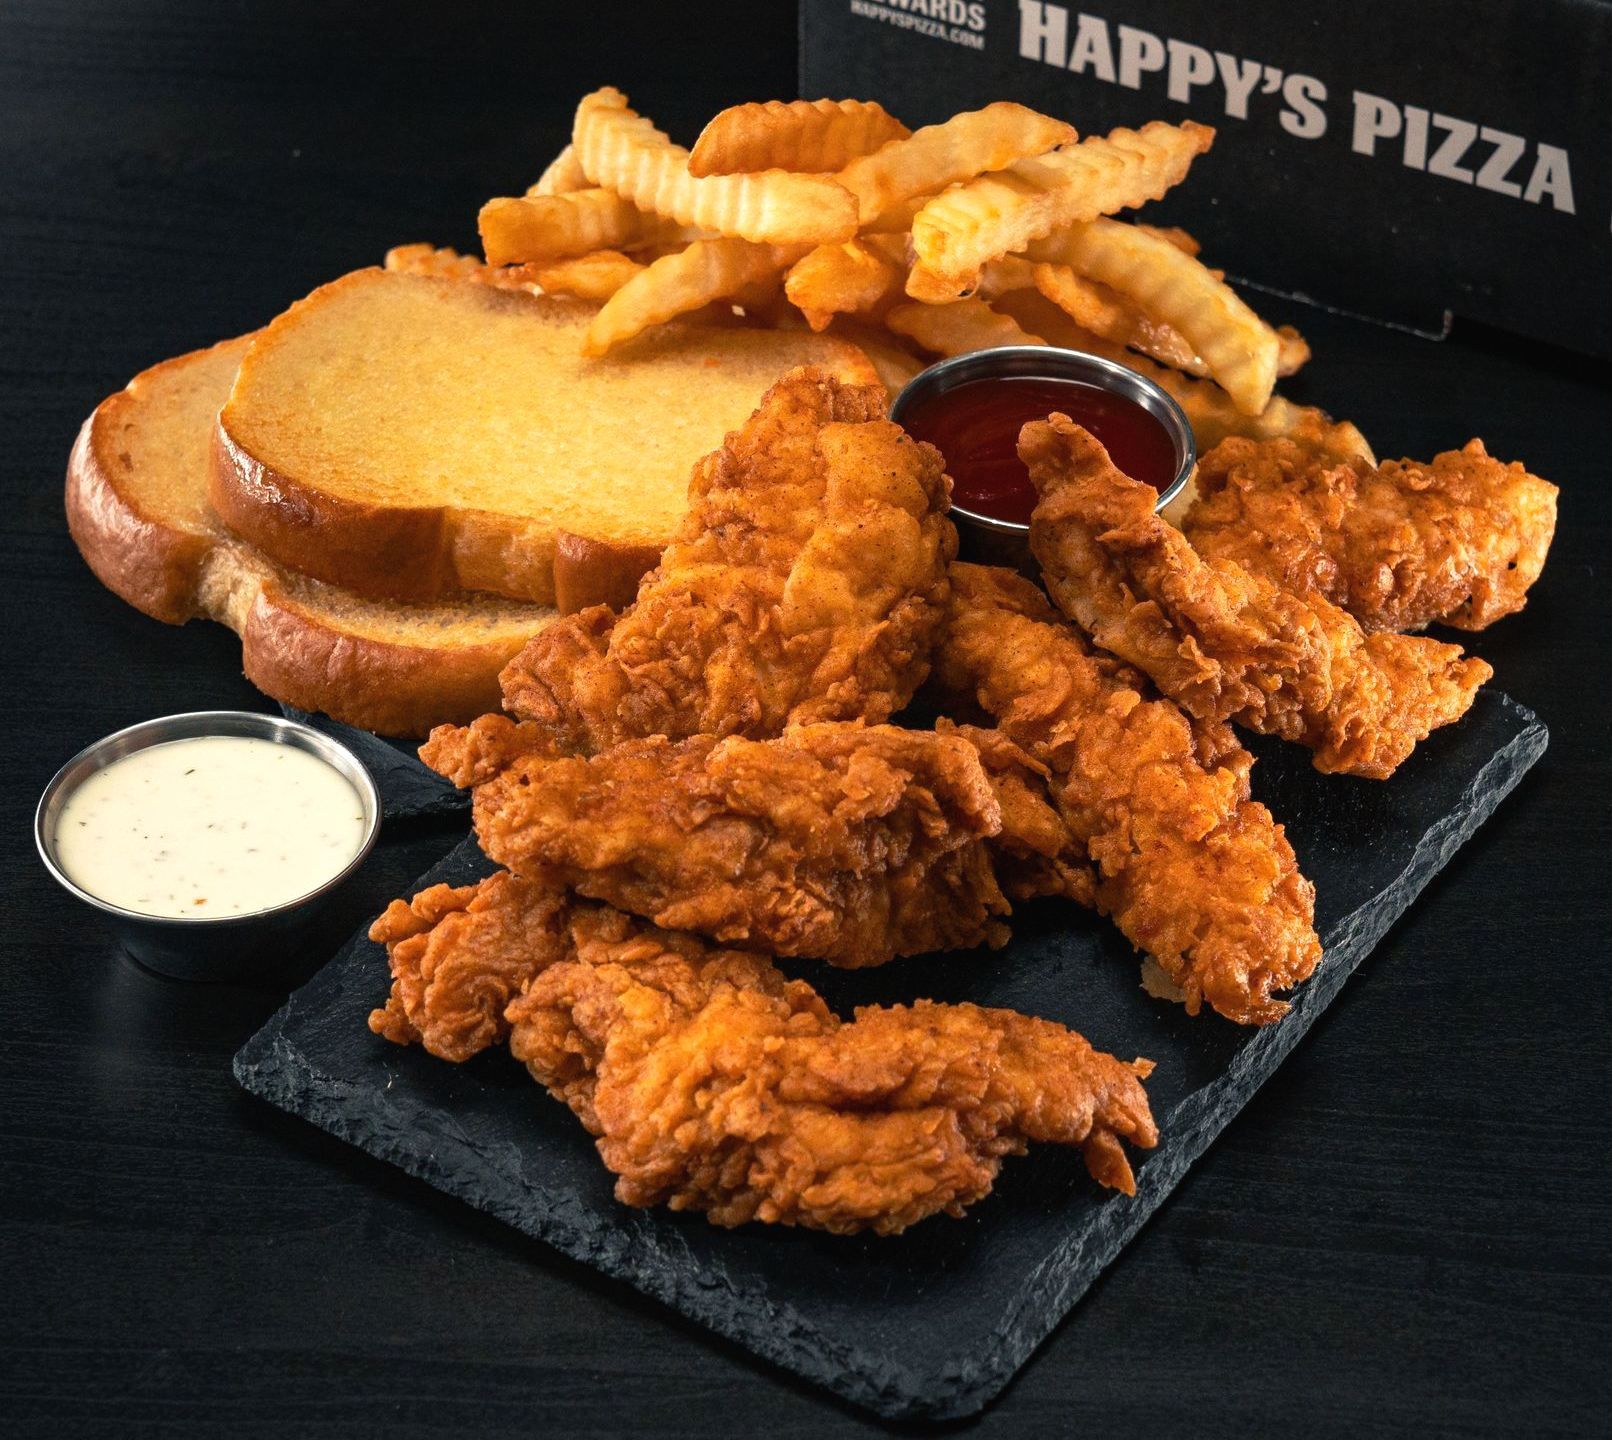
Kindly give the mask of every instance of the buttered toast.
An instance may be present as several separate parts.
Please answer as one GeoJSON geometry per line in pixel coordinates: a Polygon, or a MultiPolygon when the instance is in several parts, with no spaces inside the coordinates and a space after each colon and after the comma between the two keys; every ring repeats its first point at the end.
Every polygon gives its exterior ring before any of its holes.
{"type": "Polygon", "coordinates": [[[466,721],[498,705],[497,671],[553,614],[544,607],[485,596],[435,604],[378,603],[296,574],[275,564],[227,531],[207,503],[206,476],[215,420],[253,337],[248,336],[158,364],[102,403],[83,426],[69,460],[65,502],[71,536],[100,580],[135,608],[170,624],[204,616],[227,624],[242,637],[244,673],[273,698],[386,734],[421,735],[438,723],[466,721]]]}
{"type": "Polygon", "coordinates": [[[246,352],[219,419],[209,492],[215,510],[230,528],[280,564],[370,597],[421,601],[473,590],[572,609],[598,601],[623,603],[670,537],[683,512],[693,464],[746,419],[774,379],[799,364],[813,363],[849,382],[878,380],[864,353],[844,340],[802,332],[670,324],[603,360],[583,356],[583,338],[596,306],[479,283],[371,270],[355,272],[318,289],[261,330],[246,352]]]}

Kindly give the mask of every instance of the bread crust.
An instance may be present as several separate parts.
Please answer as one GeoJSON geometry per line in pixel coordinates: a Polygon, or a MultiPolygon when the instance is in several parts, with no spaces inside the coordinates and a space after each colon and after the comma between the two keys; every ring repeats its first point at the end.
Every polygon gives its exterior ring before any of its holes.
{"type": "Polygon", "coordinates": [[[413,646],[349,632],[300,601],[268,561],[231,537],[190,532],[147,513],[119,481],[129,468],[128,457],[118,454],[119,437],[138,415],[139,388],[161,383],[165,372],[213,353],[207,349],[166,361],[142,373],[129,387],[105,399],[82,425],[68,460],[64,498],[69,530],[87,564],[103,585],[146,615],[172,625],[203,617],[228,625],[241,636],[245,677],[274,699],[363,728],[400,736],[423,736],[437,724],[466,722],[499,706],[498,673],[526,639],[515,637],[478,645],[413,646]]]}
{"type": "MultiPolygon", "coordinates": [[[[513,516],[458,506],[374,504],[330,493],[252,453],[233,395],[219,414],[208,475],[208,497],[214,510],[232,531],[287,568],[374,600],[428,601],[476,591],[572,611],[598,602],[619,605],[632,598],[638,578],[656,562],[658,546],[583,536],[562,555],[560,541],[567,532],[541,530],[513,516]]],[[[419,279],[417,283],[468,288],[487,308],[545,314],[551,307],[573,312],[578,302],[457,280],[419,279]]],[[[299,301],[269,326],[265,334],[341,292],[370,284],[384,272],[369,268],[336,279],[299,301]]],[[[864,353],[844,338],[817,337],[836,348],[835,374],[848,383],[877,383],[877,373],[864,353]]],[[[245,378],[257,355],[257,346],[243,358],[241,374],[245,378]]]]}
{"type": "MultiPolygon", "coordinates": [[[[212,542],[208,538],[176,529],[145,514],[117,482],[121,469],[115,449],[117,436],[138,402],[131,386],[105,399],[82,425],[68,459],[64,499],[69,531],[87,564],[105,586],[140,611],[164,623],[180,624],[197,615],[197,589],[212,542]]],[[[159,380],[161,374],[236,342],[226,341],[219,346],[170,359],[142,373],[141,379],[159,380]]]]}
{"type": "Polygon", "coordinates": [[[588,538],[563,530],[558,533],[554,563],[555,606],[561,614],[570,614],[601,603],[619,612],[635,601],[640,579],[659,564],[663,548],[651,545],[628,545],[588,538]]]}
{"type": "Polygon", "coordinates": [[[421,649],[338,632],[303,608],[274,580],[262,582],[251,602],[241,632],[244,674],[258,689],[297,708],[321,712],[352,726],[394,736],[423,737],[438,724],[463,724],[500,707],[498,672],[525,643],[518,639],[510,643],[450,649],[421,649]]]}
{"type": "MultiPolygon", "coordinates": [[[[208,479],[208,502],[228,528],[269,556],[295,556],[296,571],[371,598],[410,601],[434,599],[460,589],[451,559],[447,513],[442,508],[373,506],[326,494],[258,460],[234,440],[222,412],[215,425],[208,479]]],[[[549,604],[550,599],[500,591],[549,604]]]]}

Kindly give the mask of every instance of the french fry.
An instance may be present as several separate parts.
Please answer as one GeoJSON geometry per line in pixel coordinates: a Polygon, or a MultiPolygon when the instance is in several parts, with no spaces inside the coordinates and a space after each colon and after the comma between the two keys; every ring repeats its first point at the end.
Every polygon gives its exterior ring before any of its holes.
{"type": "Polygon", "coordinates": [[[1201,253],[1200,242],[1184,228],[1139,223],[1139,227],[1174,245],[1185,253],[1195,257],[1201,253]]]}
{"type": "Polygon", "coordinates": [[[536,282],[545,293],[565,295],[597,302],[606,301],[647,267],[617,250],[602,250],[555,262],[549,265],[530,267],[536,282]]]}
{"type": "Polygon", "coordinates": [[[1274,396],[1259,416],[1244,415],[1215,381],[1191,377],[1154,362],[1081,329],[1055,305],[1036,290],[1016,290],[996,297],[993,307],[1041,335],[1054,345],[1098,355],[1124,365],[1154,381],[1178,402],[1191,424],[1200,455],[1231,434],[1258,440],[1286,436],[1331,459],[1360,458],[1376,464],[1370,446],[1353,422],[1338,422],[1316,407],[1299,406],[1281,396],[1274,396]]]}
{"type": "Polygon", "coordinates": [[[608,248],[621,249],[637,243],[665,238],[666,228],[655,216],[645,214],[626,199],[600,187],[556,195],[537,197],[499,197],[486,202],[479,213],[478,224],[488,264],[545,263],[608,248]]]}
{"type": "Polygon", "coordinates": [[[689,171],[696,178],[777,168],[805,173],[837,171],[853,159],[870,153],[889,141],[904,138],[911,132],[877,103],[869,101],[821,99],[740,104],[721,111],[704,127],[689,156],[689,171]]]}
{"type": "Polygon", "coordinates": [[[1286,377],[1295,373],[1311,359],[1311,350],[1307,341],[1297,329],[1287,324],[1276,328],[1279,345],[1277,371],[1278,377],[1286,377]]]}
{"type": "Polygon", "coordinates": [[[978,292],[981,297],[990,300],[1011,291],[1036,288],[1035,274],[1037,267],[1034,263],[1021,256],[1005,256],[987,263],[982,272],[978,292]]]}
{"type": "Polygon", "coordinates": [[[1050,154],[1021,159],[997,173],[981,175],[935,196],[913,219],[912,230],[918,270],[948,279],[961,294],[971,290],[985,262],[1020,250],[1057,229],[1153,201],[1184,177],[1193,160],[1211,146],[1214,130],[1188,121],[1179,126],[1153,121],[1139,130],[1117,129],[1105,137],[1091,137],[1050,154]]]}
{"type": "Polygon", "coordinates": [[[850,162],[838,174],[839,182],[856,197],[859,225],[877,224],[882,215],[916,196],[1047,151],[1076,139],[1074,127],[1013,102],[997,102],[980,110],[961,113],[939,124],[923,128],[904,139],[892,140],[873,153],[850,162]]]}
{"type": "Polygon", "coordinates": [[[947,305],[905,304],[894,307],[885,317],[885,323],[893,332],[910,337],[923,349],[946,356],[1013,345],[1046,345],[1047,341],[1021,327],[1015,318],[976,298],[969,298],[947,305]]]}
{"type": "Polygon", "coordinates": [[[463,255],[451,248],[433,246],[424,242],[393,247],[384,256],[384,268],[391,272],[449,278],[480,279],[487,267],[473,256],[463,255]]]}
{"type": "Polygon", "coordinates": [[[1068,265],[1040,264],[1031,267],[1034,286],[1085,330],[1120,345],[1132,348],[1185,372],[1200,376],[1208,374],[1208,365],[1179,331],[1167,323],[1154,318],[1128,297],[1095,280],[1078,273],[1068,265]]]}
{"type": "Polygon", "coordinates": [[[791,267],[784,280],[785,295],[801,312],[814,332],[824,330],[837,313],[871,313],[900,296],[907,270],[892,254],[891,237],[863,237],[840,245],[815,247],[791,267]]]}
{"type": "Polygon", "coordinates": [[[449,247],[434,247],[428,244],[412,244],[391,248],[384,258],[384,268],[393,272],[441,278],[463,279],[504,288],[527,288],[537,283],[532,267],[521,265],[492,268],[473,256],[463,255],[449,247]]]}
{"type": "Polygon", "coordinates": [[[537,197],[570,193],[589,188],[589,182],[576,156],[573,145],[566,144],[534,184],[525,192],[528,197],[537,197]]]}
{"type": "Polygon", "coordinates": [[[650,327],[720,300],[741,300],[748,295],[754,304],[755,288],[775,281],[783,269],[802,257],[804,247],[779,247],[727,237],[695,241],[682,251],[653,262],[616,291],[593,320],[584,343],[584,354],[600,356],[650,327]]]}
{"type": "Polygon", "coordinates": [[[608,87],[584,97],[577,110],[573,133],[574,150],[589,180],[647,211],[721,235],[763,243],[815,245],[850,240],[856,229],[856,201],[832,177],[775,171],[694,178],[689,169],[689,152],[674,144],[646,118],[631,110],[623,93],[608,87]]]}
{"type": "Polygon", "coordinates": [[[1130,298],[1154,319],[1174,328],[1208,367],[1208,371],[1246,415],[1259,415],[1269,401],[1275,385],[1280,342],[1275,332],[1224,282],[1215,278],[1201,262],[1162,238],[1122,222],[1101,218],[1071,226],[1027,249],[1031,259],[1066,265],[1130,298]]]}

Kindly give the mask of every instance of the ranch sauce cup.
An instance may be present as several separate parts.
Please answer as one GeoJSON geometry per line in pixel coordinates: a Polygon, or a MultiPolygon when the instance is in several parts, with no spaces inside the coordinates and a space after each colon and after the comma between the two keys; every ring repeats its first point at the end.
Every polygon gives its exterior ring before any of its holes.
{"type": "Polygon", "coordinates": [[[109,917],[124,947],[149,967],[185,978],[243,978],[293,958],[294,940],[372,848],[380,818],[380,800],[366,769],[346,747],[296,722],[248,712],[202,712],[150,721],[110,736],[69,761],[47,788],[36,815],[36,843],[47,867],[65,889],[109,917]]]}

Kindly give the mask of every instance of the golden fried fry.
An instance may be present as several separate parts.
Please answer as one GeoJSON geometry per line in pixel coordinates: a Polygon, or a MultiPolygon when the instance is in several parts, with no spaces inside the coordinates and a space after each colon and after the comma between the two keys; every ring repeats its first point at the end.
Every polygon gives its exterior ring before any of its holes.
{"type": "Polygon", "coordinates": [[[815,247],[791,267],[784,281],[785,293],[815,331],[822,331],[837,313],[873,313],[901,296],[906,268],[895,256],[894,236],[861,237],[840,245],[815,247]]]}
{"type": "Polygon", "coordinates": [[[482,208],[477,221],[489,265],[500,265],[518,262],[542,263],[663,238],[668,228],[654,216],[645,214],[627,200],[609,190],[594,188],[562,194],[538,197],[502,197],[489,200],[482,208]]]}
{"type": "Polygon", "coordinates": [[[753,288],[776,280],[782,269],[800,258],[803,248],[763,245],[735,238],[696,240],[684,250],[653,262],[616,291],[591,323],[584,347],[585,354],[600,356],[648,328],[720,299],[741,301],[759,299],[753,288]]]}
{"type": "Polygon", "coordinates": [[[569,193],[589,188],[589,182],[571,145],[567,144],[544,171],[537,181],[525,191],[528,198],[569,193]]]}
{"type": "Polygon", "coordinates": [[[1275,328],[1279,346],[1277,365],[1278,377],[1286,377],[1295,373],[1311,359],[1311,350],[1307,341],[1295,327],[1284,325],[1275,328]]]}
{"type": "Polygon", "coordinates": [[[704,128],[690,153],[689,170],[696,177],[763,171],[774,168],[806,173],[837,171],[855,158],[871,153],[888,142],[906,137],[910,130],[874,101],[820,99],[740,104],[721,111],[704,128]]]}
{"type": "Polygon", "coordinates": [[[1313,453],[1337,459],[1360,458],[1375,463],[1371,447],[1352,422],[1338,422],[1316,407],[1300,406],[1277,394],[1257,417],[1244,415],[1219,386],[1210,380],[1193,378],[1118,346],[1075,325],[1061,310],[1036,291],[1019,289],[998,295],[991,306],[1058,346],[1096,354],[1125,365],[1159,384],[1180,404],[1193,429],[1199,453],[1205,453],[1231,434],[1261,440],[1285,435],[1313,453]]]}
{"type": "Polygon", "coordinates": [[[1105,137],[1091,137],[1050,154],[1018,160],[999,173],[982,175],[935,196],[914,218],[912,227],[917,259],[924,272],[949,278],[961,294],[971,289],[979,269],[991,259],[1018,251],[1063,226],[1090,220],[1156,199],[1184,177],[1193,160],[1211,146],[1215,131],[1189,121],[1179,126],[1153,121],[1138,131],[1120,128],[1105,137]]]}
{"type": "Polygon", "coordinates": [[[947,356],[1012,345],[1044,345],[1048,341],[1023,329],[1015,319],[976,297],[945,305],[907,304],[894,307],[884,319],[892,331],[911,337],[924,349],[947,356]]]}
{"type": "Polygon", "coordinates": [[[575,151],[589,179],[646,210],[684,224],[759,243],[831,244],[851,238],[856,228],[856,202],[832,177],[775,171],[696,178],[689,171],[689,152],[674,144],[646,118],[631,110],[622,92],[606,87],[583,98],[577,110],[573,134],[575,151]]]}
{"type": "Polygon", "coordinates": [[[838,180],[856,197],[859,225],[875,224],[883,214],[913,197],[1044,152],[1077,139],[1074,127],[1013,102],[997,102],[977,111],[963,112],[942,123],[921,129],[906,139],[891,141],[874,153],[851,162],[839,172],[838,180]]]}
{"type": "Polygon", "coordinates": [[[1172,227],[1160,226],[1138,222],[1140,228],[1174,245],[1185,253],[1195,257],[1201,253],[1201,245],[1193,235],[1182,227],[1172,227]]]}
{"type": "Polygon", "coordinates": [[[1150,315],[1135,302],[1101,282],[1081,275],[1068,265],[1037,264],[1032,268],[1035,287],[1084,329],[1114,343],[1137,350],[1173,367],[1201,377],[1209,372],[1207,364],[1175,327],[1150,315]]]}
{"type": "Polygon", "coordinates": [[[538,283],[535,268],[525,265],[491,267],[472,256],[462,255],[448,247],[435,247],[423,243],[394,247],[385,255],[384,268],[393,272],[441,278],[462,279],[504,288],[526,288],[538,283]]]}
{"type": "Polygon", "coordinates": [[[588,254],[559,261],[550,265],[529,267],[538,285],[545,293],[566,295],[597,302],[606,301],[647,267],[617,250],[600,250],[588,254]]]}
{"type": "Polygon", "coordinates": [[[1280,342],[1277,336],[1224,282],[1216,279],[1201,262],[1164,239],[1126,223],[1100,218],[1067,226],[1057,234],[1027,247],[1029,257],[1038,261],[1071,267],[1079,274],[1104,283],[1135,302],[1147,315],[1177,331],[1245,414],[1258,415],[1269,401],[1275,385],[1280,342]]]}

